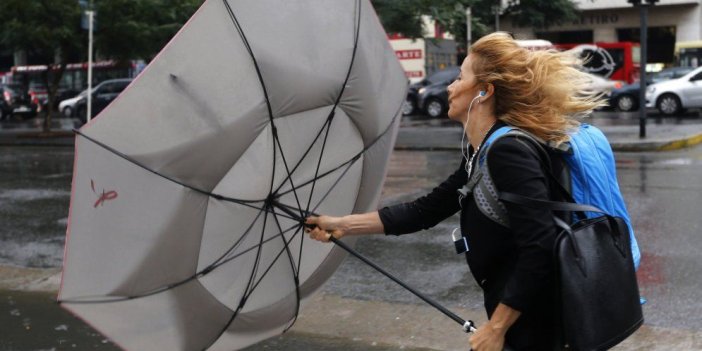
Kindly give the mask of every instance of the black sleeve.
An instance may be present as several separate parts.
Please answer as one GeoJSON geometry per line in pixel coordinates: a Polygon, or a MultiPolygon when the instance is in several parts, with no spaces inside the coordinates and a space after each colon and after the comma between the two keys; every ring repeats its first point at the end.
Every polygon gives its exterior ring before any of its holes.
{"type": "MultiPolygon", "coordinates": [[[[556,230],[551,210],[532,208],[505,202],[518,255],[513,275],[508,278],[501,302],[519,311],[524,311],[539,298],[543,298],[542,294],[550,288],[550,278],[553,270],[552,249],[556,234],[556,230]]],[[[517,137],[505,137],[496,141],[489,151],[488,164],[490,174],[499,192],[509,192],[538,199],[549,200],[548,180],[541,163],[535,145],[517,137]]]]}
{"type": "Polygon", "coordinates": [[[428,194],[411,202],[404,203],[380,209],[379,214],[382,223],[386,234],[397,235],[411,233],[424,229],[430,228],[457,212],[460,208],[457,190],[467,183],[467,175],[464,167],[465,161],[464,159],[458,169],[443,182],[428,194]]]}

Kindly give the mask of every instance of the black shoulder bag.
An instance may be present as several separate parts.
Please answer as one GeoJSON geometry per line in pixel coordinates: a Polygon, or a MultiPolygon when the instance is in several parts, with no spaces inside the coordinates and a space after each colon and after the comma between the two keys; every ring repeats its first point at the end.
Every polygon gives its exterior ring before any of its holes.
{"type": "MultiPolygon", "coordinates": [[[[548,209],[552,211],[572,213],[578,218],[571,224],[554,215],[554,222],[560,230],[554,245],[554,255],[556,271],[557,306],[560,314],[560,324],[556,330],[560,330],[561,347],[568,350],[606,350],[623,341],[643,324],[643,314],[631,250],[628,226],[622,218],[612,216],[593,206],[575,203],[571,195],[551,172],[550,158],[542,146],[538,145],[541,154],[546,156],[546,173],[568,202],[544,201],[510,193],[500,193],[500,200],[528,207],[548,209]],[[584,212],[594,212],[603,214],[598,217],[587,219],[584,212]]],[[[544,157],[539,157],[544,165],[544,157]]]]}

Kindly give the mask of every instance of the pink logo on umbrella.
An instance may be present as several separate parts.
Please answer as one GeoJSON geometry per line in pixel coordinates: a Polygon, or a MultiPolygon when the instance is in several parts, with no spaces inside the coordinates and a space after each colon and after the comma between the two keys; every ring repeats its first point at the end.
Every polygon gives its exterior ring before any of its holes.
{"type": "Polygon", "coordinates": [[[92,190],[98,197],[97,201],[94,204],[94,208],[98,208],[96,207],[103,205],[106,201],[115,199],[119,196],[117,192],[113,190],[107,191],[103,188],[102,193],[97,193],[95,189],[95,185],[93,180],[91,178],[91,186],[92,190]]]}

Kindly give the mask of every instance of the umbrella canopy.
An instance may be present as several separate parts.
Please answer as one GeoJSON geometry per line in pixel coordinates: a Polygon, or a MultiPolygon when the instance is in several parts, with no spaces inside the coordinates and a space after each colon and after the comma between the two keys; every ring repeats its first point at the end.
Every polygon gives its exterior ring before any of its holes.
{"type": "Polygon", "coordinates": [[[59,300],[63,307],[80,317],[127,350],[224,350],[239,349],[284,331],[294,323],[300,304],[331,275],[344,257],[341,249],[310,240],[303,233],[301,220],[309,213],[340,215],[376,208],[408,83],[369,1],[208,0],[135,81],[101,114],[78,132],[67,240],[59,300]]]}

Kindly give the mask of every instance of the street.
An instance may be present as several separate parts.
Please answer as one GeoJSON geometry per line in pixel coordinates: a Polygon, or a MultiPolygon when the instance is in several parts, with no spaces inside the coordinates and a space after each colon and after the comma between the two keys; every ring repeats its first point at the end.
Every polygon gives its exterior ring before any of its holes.
{"type": "MultiPolygon", "coordinates": [[[[666,152],[617,153],[618,176],[643,254],[639,275],[641,292],[648,302],[644,307],[647,326],[694,331],[702,329],[702,305],[698,294],[702,287],[702,255],[702,242],[696,239],[702,227],[699,208],[702,198],[702,145],[692,148],[666,152]]],[[[61,264],[70,190],[73,150],[68,148],[1,147],[0,153],[0,220],[4,225],[0,238],[0,266],[13,267],[12,279],[8,278],[7,267],[0,271],[0,288],[14,288],[17,276],[27,275],[56,274],[61,264]],[[22,267],[36,268],[31,274],[22,267]]],[[[467,268],[464,258],[453,253],[450,231],[459,224],[456,215],[434,228],[414,235],[399,237],[377,235],[359,240],[356,249],[414,287],[447,306],[474,311],[481,311],[482,297],[467,268]]],[[[114,349],[112,344],[50,302],[54,295],[44,292],[30,293],[3,290],[0,294],[0,325],[7,326],[0,337],[0,350],[15,350],[61,348],[69,344],[74,348],[114,349]]],[[[455,151],[395,151],[392,157],[381,201],[384,205],[412,199],[429,190],[456,168],[461,156],[455,151]]],[[[354,258],[348,258],[322,289],[321,296],[334,296],[351,301],[377,301],[399,306],[421,304],[418,299],[354,258]]],[[[295,349],[324,350],[334,349],[357,350],[369,349],[371,343],[359,336],[357,341],[307,334],[305,317],[315,318],[315,305],[308,305],[302,310],[301,328],[294,327],[291,333],[253,346],[248,350],[295,349]]],[[[408,119],[405,123],[434,125],[441,122],[408,119]]],[[[371,349],[386,350],[381,342],[371,349]]],[[[485,316],[462,316],[468,319],[479,319],[485,316]]],[[[33,284],[19,286],[30,290],[33,284]]],[[[331,326],[344,330],[344,324],[331,326]]]]}

